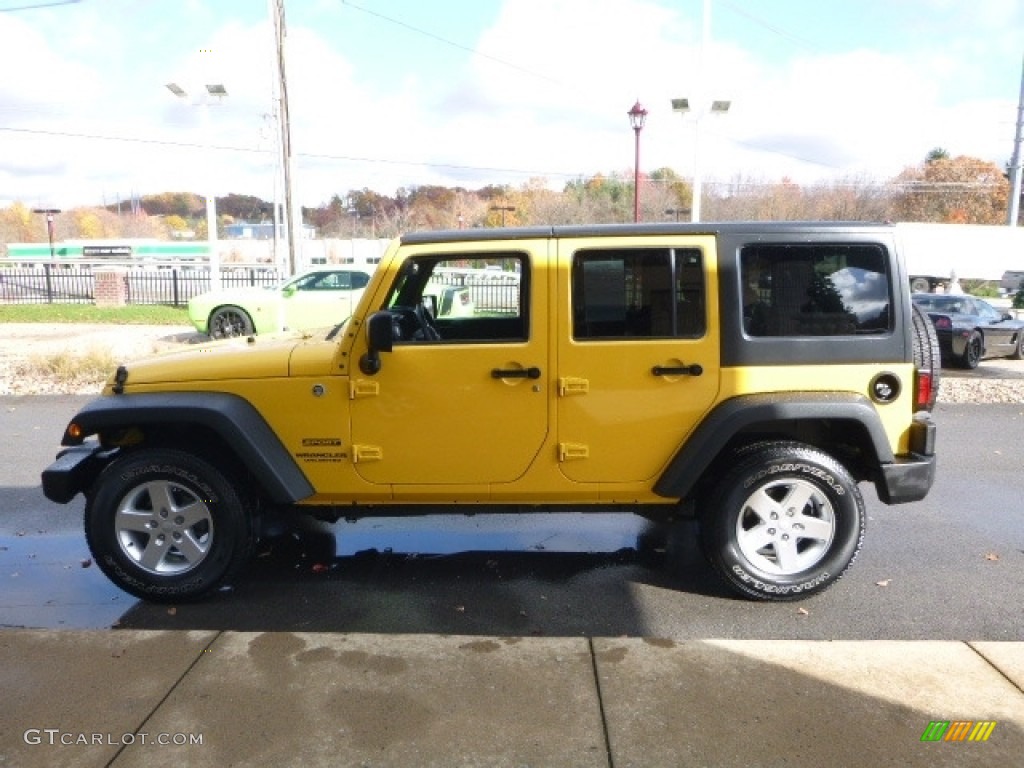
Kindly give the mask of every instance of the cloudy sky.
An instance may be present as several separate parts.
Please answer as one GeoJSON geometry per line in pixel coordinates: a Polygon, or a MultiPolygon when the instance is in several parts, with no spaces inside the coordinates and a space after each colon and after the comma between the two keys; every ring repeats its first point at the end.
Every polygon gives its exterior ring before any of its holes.
{"type": "MultiPolygon", "coordinates": [[[[687,97],[698,112],[714,98],[732,101],[728,114],[700,119],[700,158],[706,184],[741,178],[751,183],[889,178],[936,147],[1005,165],[1012,154],[1024,48],[1024,2],[1002,0],[711,0],[710,45],[702,50],[704,0],[286,0],[287,71],[298,198],[309,207],[352,189],[368,188],[390,196],[400,187],[430,184],[478,188],[488,184],[520,185],[536,179],[557,190],[569,179],[600,173],[633,173],[634,139],[626,113],[637,99],[650,112],[641,139],[641,169],[669,166],[688,178],[694,169],[695,117],[672,112],[671,98],[687,97]]],[[[277,175],[272,66],[274,51],[268,0],[0,0],[0,207],[19,200],[31,206],[96,205],[166,191],[255,194],[273,200],[277,175]],[[228,97],[206,107],[199,97],[211,83],[224,84],[228,97]],[[190,94],[178,99],[164,86],[173,81],[190,94]]]]}

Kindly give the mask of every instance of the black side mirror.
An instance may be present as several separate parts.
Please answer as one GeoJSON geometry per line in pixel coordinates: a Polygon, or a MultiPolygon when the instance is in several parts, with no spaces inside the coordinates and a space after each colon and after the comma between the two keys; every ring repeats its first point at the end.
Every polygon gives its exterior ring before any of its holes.
{"type": "Polygon", "coordinates": [[[387,311],[379,311],[369,316],[366,328],[368,351],[360,358],[359,365],[361,372],[367,375],[374,375],[380,371],[381,367],[380,353],[393,351],[393,318],[391,313],[387,311]]]}

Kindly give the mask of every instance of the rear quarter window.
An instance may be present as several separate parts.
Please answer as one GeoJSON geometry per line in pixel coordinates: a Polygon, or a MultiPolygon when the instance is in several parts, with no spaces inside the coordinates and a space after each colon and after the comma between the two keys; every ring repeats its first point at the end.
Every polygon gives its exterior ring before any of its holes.
{"type": "Polygon", "coordinates": [[[769,243],[745,245],[740,254],[740,272],[743,295],[743,328],[746,335],[754,337],[802,337],[880,335],[892,332],[892,278],[885,248],[876,244],[802,244],[769,243]]]}

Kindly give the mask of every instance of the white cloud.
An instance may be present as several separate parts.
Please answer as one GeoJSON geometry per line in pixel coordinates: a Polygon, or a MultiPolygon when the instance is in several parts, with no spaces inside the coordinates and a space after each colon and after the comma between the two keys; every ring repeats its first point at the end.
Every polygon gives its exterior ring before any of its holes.
{"type": "MultiPolygon", "coordinates": [[[[334,30],[307,24],[297,5],[289,5],[289,80],[300,199],[311,206],[354,188],[368,187],[386,195],[415,184],[518,184],[542,175],[558,188],[568,175],[631,170],[634,138],[625,114],[636,98],[650,111],[641,139],[641,168],[673,167],[685,176],[693,172],[693,120],[671,112],[673,97],[732,99],[729,114],[702,122],[701,155],[705,178],[755,177],[773,181],[785,176],[804,182],[849,175],[892,176],[936,147],[1003,163],[1012,149],[1024,13],[1015,0],[977,0],[968,6],[946,0],[917,0],[898,9],[913,27],[886,32],[906,40],[897,50],[878,45],[870,22],[849,31],[850,46],[841,48],[794,46],[784,53],[721,33],[700,67],[700,3],[647,0],[504,0],[489,27],[460,40],[476,55],[424,37],[416,58],[395,47],[382,21],[370,56],[340,47],[334,30]],[[394,78],[383,62],[402,61],[404,69],[394,78]]],[[[53,36],[55,14],[0,14],[0,66],[19,75],[0,82],[0,191],[0,206],[14,199],[63,205],[95,203],[120,195],[189,189],[273,196],[275,164],[270,73],[272,35],[266,18],[233,16],[219,4],[190,0],[181,15],[190,26],[153,25],[151,4],[113,3],[119,14],[90,3],[73,6],[77,22],[53,36]],[[200,94],[207,82],[223,82],[230,94],[223,104],[210,108],[205,130],[202,110],[177,102],[162,86],[172,80],[200,94]],[[210,30],[199,45],[196,28],[210,30]],[[223,149],[203,150],[208,141],[223,149]]],[[[437,30],[455,12],[439,5],[437,30]]],[[[813,30],[792,30],[797,38],[813,39],[813,30]]],[[[403,29],[401,40],[417,39],[403,29]]]]}

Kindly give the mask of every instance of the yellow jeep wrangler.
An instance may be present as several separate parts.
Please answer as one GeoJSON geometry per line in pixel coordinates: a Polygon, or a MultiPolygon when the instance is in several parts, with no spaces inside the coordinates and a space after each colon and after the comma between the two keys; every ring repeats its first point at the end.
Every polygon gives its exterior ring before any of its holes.
{"type": "Polygon", "coordinates": [[[651,518],[697,514],[707,559],[732,587],[748,597],[787,601],[819,592],[842,577],[862,546],[866,514],[858,483],[871,482],[885,504],[923,499],[934,481],[935,427],[929,415],[936,395],[939,357],[933,326],[913,309],[896,230],[888,225],[781,223],[556,227],[413,233],[392,243],[352,316],[321,332],[231,339],[118,367],[100,396],[74,416],[63,435],[64,450],[42,476],[45,495],[61,504],[84,492],[86,537],[96,562],[119,587],[146,600],[182,600],[208,594],[247,561],[260,534],[261,513],[274,509],[331,519],[451,510],[482,512],[627,509],[651,518]],[[465,312],[439,306],[446,284],[468,288],[465,312]]]}

